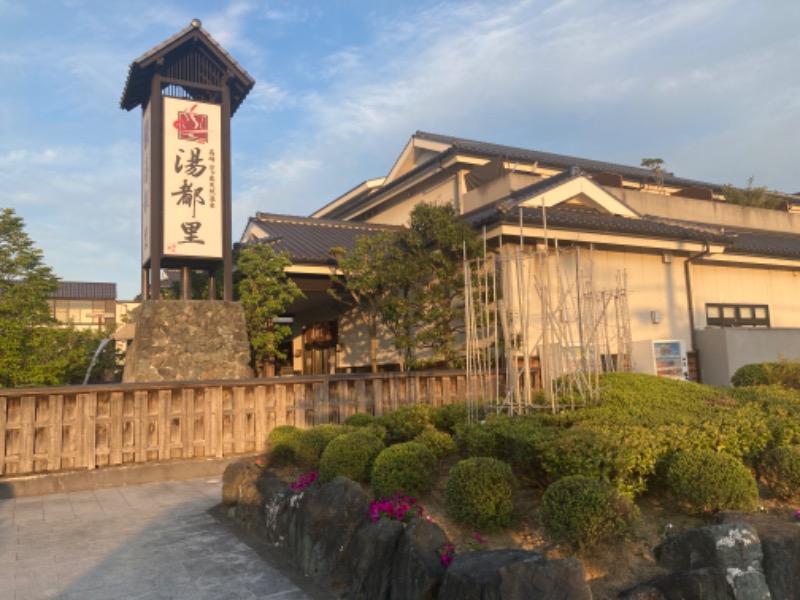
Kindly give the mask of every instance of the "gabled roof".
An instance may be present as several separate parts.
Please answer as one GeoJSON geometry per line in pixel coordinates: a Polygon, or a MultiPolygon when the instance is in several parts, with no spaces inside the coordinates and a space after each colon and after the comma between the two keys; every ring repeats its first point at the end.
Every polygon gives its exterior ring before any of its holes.
{"type": "Polygon", "coordinates": [[[50,298],[63,299],[97,299],[116,300],[116,283],[93,282],[59,281],[59,290],[49,295],[50,298]]]}
{"type": "MultiPolygon", "coordinates": [[[[334,219],[351,217],[354,213],[375,202],[385,194],[433,168],[439,168],[455,157],[469,156],[489,160],[500,157],[507,162],[536,163],[540,166],[558,170],[568,170],[575,167],[589,175],[614,173],[624,178],[642,183],[653,182],[653,172],[649,169],[513,147],[417,131],[406,146],[382,185],[357,196],[338,198],[315,212],[334,219]],[[424,144],[425,150],[440,151],[410,170],[401,173],[400,162],[405,163],[410,152],[418,142],[424,144]]],[[[665,172],[663,184],[667,186],[682,188],[700,188],[709,189],[716,193],[721,193],[722,185],[678,177],[665,172]]]]}
{"type": "Polygon", "coordinates": [[[330,253],[331,248],[342,247],[347,251],[354,247],[359,236],[399,229],[399,227],[367,223],[321,219],[262,213],[257,213],[256,217],[250,219],[247,228],[254,226],[268,235],[262,239],[242,243],[268,243],[278,252],[286,252],[293,263],[334,265],[335,262],[330,253]]]}
{"type": "MultiPolygon", "coordinates": [[[[156,73],[156,68],[160,68],[165,76],[173,79],[219,87],[226,85],[230,87],[231,101],[231,115],[233,115],[255,83],[252,77],[203,29],[199,20],[193,20],[189,26],[136,59],[130,65],[127,79],[120,103],[121,109],[130,110],[138,106],[146,104],[150,94],[150,81],[156,73]],[[197,69],[188,56],[199,53],[204,63],[202,69],[197,69]],[[197,79],[187,80],[186,72],[192,72],[197,79]]],[[[203,91],[185,88],[187,92],[197,99],[202,100],[203,91]]]]}
{"type": "MultiPolygon", "coordinates": [[[[568,169],[574,165],[589,173],[612,172],[637,181],[652,181],[653,174],[650,169],[545,152],[466,139],[425,132],[417,131],[413,136],[425,140],[447,144],[457,150],[488,156],[501,156],[507,159],[529,162],[537,162],[542,165],[562,169],[568,169]]],[[[722,185],[704,182],[678,177],[671,173],[664,173],[664,185],[679,187],[705,187],[717,191],[721,191],[722,185]]]]}
{"type": "Polygon", "coordinates": [[[604,188],[583,174],[577,166],[573,167],[559,174],[512,192],[510,199],[515,204],[519,206],[540,207],[552,207],[574,198],[579,198],[579,203],[589,208],[593,208],[601,212],[633,218],[638,218],[637,213],[604,188]]]}

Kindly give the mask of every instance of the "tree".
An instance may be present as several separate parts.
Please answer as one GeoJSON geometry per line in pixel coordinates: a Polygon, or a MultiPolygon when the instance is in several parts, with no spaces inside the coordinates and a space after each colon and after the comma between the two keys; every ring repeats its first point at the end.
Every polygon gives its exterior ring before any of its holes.
{"type": "Polygon", "coordinates": [[[663,191],[665,170],[663,168],[664,160],[660,158],[644,158],[641,162],[642,167],[648,168],[652,171],[654,180],[658,189],[663,191]]]}
{"type": "Polygon", "coordinates": [[[50,268],[44,264],[42,251],[36,248],[24,229],[23,219],[17,216],[13,209],[3,208],[0,212],[0,386],[7,387],[30,384],[25,377],[26,358],[30,353],[32,334],[37,327],[50,326],[55,324],[48,301],[49,295],[59,289],[58,280],[50,268]]]}
{"type": "Polygon", "coordinates": [[[748,184],[746,188],[742,189],[731,185],[723,185],[723,193],[727,202],[743,206],[780,210],[786,210],[786,202],[777,196],[768,192],[764,186],[753,187],[754,178],[752,175],[748,180],[748,184]]]}
{"type": "Polygon", "coordinates": [[[465,245],[470,258],[480,249],[477,236],[470,226],[457,219],[452,207],[420,203],[412,211],[408,228],[359,238],[353,250],[346,252],[340,248],[332,250],[342,274],[335,276],[336,286],[332,293],[358,310],[369,329],[372,367],[376,371],[377,327],[379,322],[392,334],[393,344],[399,355],[401,369],[419,367],[425,364],[415,357],[418,350],[430,350],[432,362],[453,365],[458,362],[456,338],[462,326],[462,307],[460,303],[464,288],[462,262],[465,245]]]}
{"type": "Polygon", "coordinates": [[[408,298],[411,308],[410,312],[416,320],[416,346],[430,350],[433,355],[433,362],[454,366],[461,360],[457,345],[457,337],[463,330],[463,304],[464,282],[463,259],[476,257],[480,249],[480,241],[474,230],[464,221],[457,219],[452,206],[438,206],[421,202],[411,211],[409,227],[412,238],[400,247],[409,253],[405,258],[398,256],[399,261],[409,265],[414,265],[414,269],[406,271],[411,275],[408,298]]]}
{"type": "Polygon", "coordinates": [[[328,291],[331,296],[354,310],[366,327],[369,335],[369,348],[371,371],[377,372],[378,327],[382,306],[390,292],[382,276],[383,268],[377,263],[388,255],[388,247],[394,242],[393,232],[383,232],[377,234],[359,236],[353,249],[347,251],[342,247],[331,248],[330,252],[336,261],[336,269],[332,275],[333,285],[328,291]]]}
{"type": "Polygon", "coordinates": [[[254,370],[258,373],[264,374],[268,360],[287,358],[280,348],[282,342],[291,336],[291,327],[278,323],[277,318],[285,313],[286,309],[294,300],[303,296],[302,292],[286,273],[285,269],[292,264],[286,253],[277,254],[271,246],[264,244],[250,244],[240,250],[236,258],[238,297],[244,308],[246,324],[251,348],[254,370]]]}

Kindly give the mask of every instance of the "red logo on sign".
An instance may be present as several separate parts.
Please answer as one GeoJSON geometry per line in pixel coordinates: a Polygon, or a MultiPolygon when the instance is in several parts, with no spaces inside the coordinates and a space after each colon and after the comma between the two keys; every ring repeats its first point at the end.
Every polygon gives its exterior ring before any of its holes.
{"type": "Polygon", "coordinates": [[[208,116],[204,114],[195,114],[194,111],[198,105],[193,105],[189,111],[179,111],[178,115],[178,119],[172,123],[178,133],[178,139],[194,142],[202,144],[208,142],[208,116]]]}

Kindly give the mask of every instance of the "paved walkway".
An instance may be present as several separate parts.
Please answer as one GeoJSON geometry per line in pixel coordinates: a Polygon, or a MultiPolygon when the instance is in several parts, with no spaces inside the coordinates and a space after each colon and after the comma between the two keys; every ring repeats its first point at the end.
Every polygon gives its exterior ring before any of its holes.
{"type": "Polygon", "coordinates": [[[214,508],[221,498],[221,478],[215,477],[178,482],[170,482],[0,500],[0,600],[35,600],[40,598],[145,600],[176,599],[281,599],[322,598],[328,596],[283,563],[277,568],[266,561],[269,550],[259,546],[257,541],[215,518],[214,508]]]}

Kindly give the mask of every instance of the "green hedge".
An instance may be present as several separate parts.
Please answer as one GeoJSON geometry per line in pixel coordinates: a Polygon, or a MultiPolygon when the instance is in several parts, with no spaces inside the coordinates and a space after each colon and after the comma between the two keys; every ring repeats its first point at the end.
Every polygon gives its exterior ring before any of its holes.
{"type": "Polygon", "coordinates": [[[390,497],[396,494],[415,496],[431,488],[433,481],[433,474],[437,462],[435,456],[426,445],[416,442],[404,442],[387,447],[377,456],[373,464],[371,478],[372,491],[375,498],[390,497]]]}
{"type": "Polygon", "coordinates": [[[475,457],[461,461],[450,470],[445,488],[445,502],[447,514],[457,521],[471,526],[479,530],[489,531],[507,527],[512,523],[514,479],[510,465],[499,460],[487,457],[475,457]]]}
{"type": "Polygon", "coordinates": [[[629,498],[621,494],[604,481],[582,476],[567,476],[549,486],[543,495],[540,516],[545,525],[555,537],[566,540],[584,551],[602,541],[622,537],[631,532],[638,519],[638,511],[629,498]]]}

